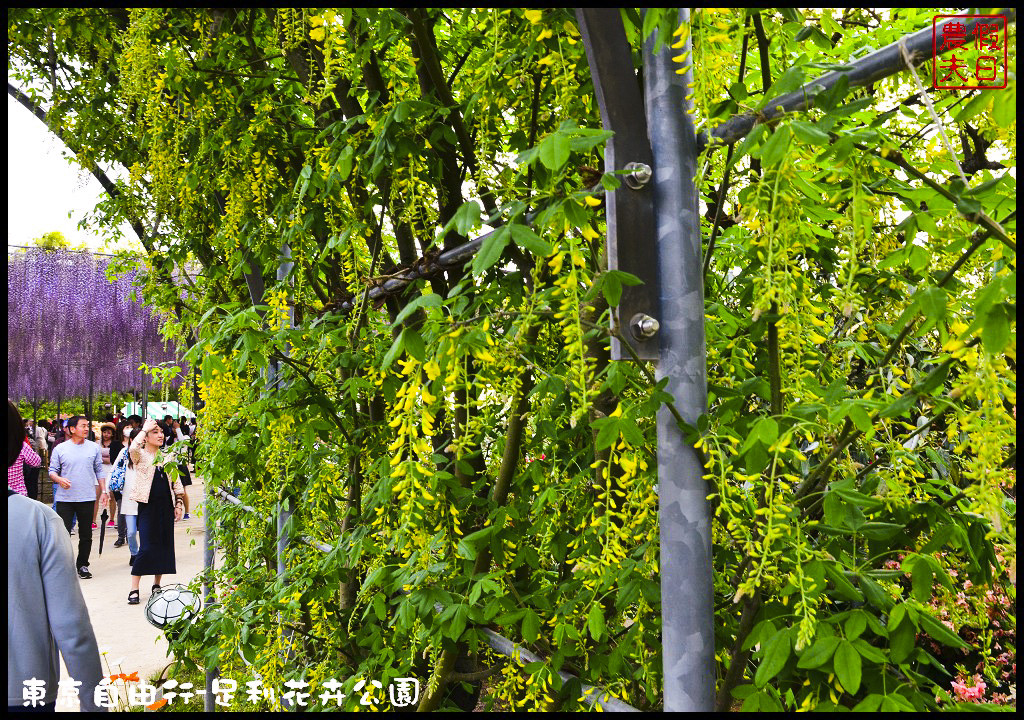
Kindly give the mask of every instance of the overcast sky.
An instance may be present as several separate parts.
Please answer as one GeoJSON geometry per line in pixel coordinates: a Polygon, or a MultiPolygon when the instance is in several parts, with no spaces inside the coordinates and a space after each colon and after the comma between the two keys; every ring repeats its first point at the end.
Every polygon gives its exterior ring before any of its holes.
{"type": "MultiPolygon", "coordinates": [[[[77,168],[62,157],[62,151],[67,149],[40,121],[8,95],[8,245],[23,245],[49,231],[61,231],[73,246],[82,243],[95,251],[103,248],[103,240],[94,234],[77,229],[78,223],[95,205],[104,193],[100,185],[92,175],[77,168]]],[[[121,229],[130,239],[122,245],[128,248],[136,248],[131,229],[126,225],[121,229]]]]}

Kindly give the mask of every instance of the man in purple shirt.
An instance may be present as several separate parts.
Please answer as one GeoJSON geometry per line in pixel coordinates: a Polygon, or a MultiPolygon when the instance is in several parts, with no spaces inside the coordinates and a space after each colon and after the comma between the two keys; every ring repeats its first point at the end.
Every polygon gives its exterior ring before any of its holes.
{"type": "Polygon", "coordinates": [[[49,466],[50,479],[58,484],[55,496],[56,510],[70,534],[73,520],[76,516],[79,532],[78,556],[76,562],[79,577],[85,579],[93,577],[88,568],[92,542],[92,520],[96,502],[96,485],[100,486],[102,493],[100,500],[104,505],[107,501],[106,481],[100,446],[96,443],[86,439],[89,432],[89,422],[84,416],[73,416],[68,423],[69,440],[54,447],[49,466]]]}

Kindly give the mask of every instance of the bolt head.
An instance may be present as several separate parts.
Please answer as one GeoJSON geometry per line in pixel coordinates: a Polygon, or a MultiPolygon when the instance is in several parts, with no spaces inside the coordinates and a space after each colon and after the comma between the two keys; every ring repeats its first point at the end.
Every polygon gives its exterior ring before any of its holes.
{"type": "Polygon", "coordinates": [[[649,339],[655,335],[660,329],[660,323],[654,318],[648,315],[641,313],[634,315],[630,322],[630,329],[634,337],[638,340],[644,340],[649,339]]]}
{"type": "Polygon", "coordinates": [[[651,167],[643,163],[631,162],[626,164],[624,168],[627,172],[625,176],[625,181],[628,187],[635,190],[640,189],[648,184],[653,174],[651,167]]]}

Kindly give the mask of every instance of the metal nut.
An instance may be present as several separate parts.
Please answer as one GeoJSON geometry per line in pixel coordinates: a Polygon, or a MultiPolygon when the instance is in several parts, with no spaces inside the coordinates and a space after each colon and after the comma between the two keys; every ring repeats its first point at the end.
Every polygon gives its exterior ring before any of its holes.
{"type": "Polygon", "coordinates": [[[650,180],[653,173],[651,167],[643,163],[631,162],[626,164],[624,168],[627,172],[625,176],[625,181],[628,187],[635,190],[642,189],[650,180]]]}
{"type": "Polygon", "coordinates": [[[648,315],[641,313],[634,315],[630,322],[630,329],[634,337],[638,340],[645,340],[654,336],[660,330],[660,323],[654,318],[648,315]]]}

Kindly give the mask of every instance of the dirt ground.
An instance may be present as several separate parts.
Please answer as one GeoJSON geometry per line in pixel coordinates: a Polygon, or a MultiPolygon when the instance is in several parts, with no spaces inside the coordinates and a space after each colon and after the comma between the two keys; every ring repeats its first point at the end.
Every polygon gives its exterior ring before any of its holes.
{"type": "MultiPolygon", "coordinates": [[[[102,555],[98,554],[99,546],[99,529],[94,530],[90,566],[92,578],[79,581],[84,595],[103,660],[104,671],[129,673],[138,672],[139,678],[146,678],[164,669],[171,661],[167,654],[167,644],[159,630],[148,622],[144,615],[144,608],[150,596],[153,577],[143,577],[140,586],[140,604],[131,606],[126,603],[131,583],[128,546],[112,547],[117,538],[116,529],[107,527],[102,555]]],[[[176,583],[186,584],[202,571],[204,542],[203,489],[202,479],[194,475],[194,484],[187,489],[190,501],[190,518],[175,524],[175,555],[177,574],[164,576],[161,582],[164,586],[176,583]]],[[[79,708],[77,702],[72,706],[57,705],[57,712],[77,712],[79,708]]],[[[61,659],[61,678],[69,676],[61,659]]],[[[72,536],[72,546],[77,549],[77,534],[72,536]]]]}

